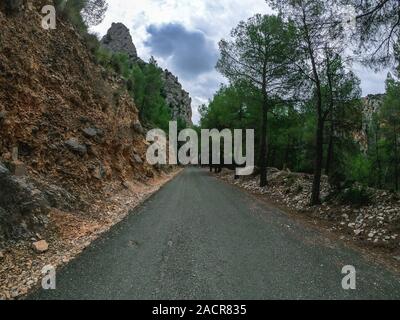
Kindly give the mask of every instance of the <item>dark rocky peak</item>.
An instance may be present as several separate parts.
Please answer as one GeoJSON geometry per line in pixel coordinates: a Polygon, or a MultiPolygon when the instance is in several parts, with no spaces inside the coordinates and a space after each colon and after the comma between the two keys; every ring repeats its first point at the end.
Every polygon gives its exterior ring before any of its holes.
{"type": "Polygon", "coordinates": [[[133,60],[137,60],[138,58],[137,52],[136,48],[134,44],[128,28],[124,24],[120,23],[113,23],[111,27],[103,38],[101,42],[104,47],[113,52],[122,52],[128,54],[129,58],[133,60]]]}

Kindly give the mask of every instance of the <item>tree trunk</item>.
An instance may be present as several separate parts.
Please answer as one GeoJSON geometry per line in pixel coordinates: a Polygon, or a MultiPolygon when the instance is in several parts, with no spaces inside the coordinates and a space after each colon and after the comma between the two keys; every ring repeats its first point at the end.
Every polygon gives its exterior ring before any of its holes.
{"type": "Polygon", "coordinates": [[[322,107],[322,91],[320,78],[318,73],[317,64],[314,53],[313,46],[310,36],[307,22],[306,17],[305,9],[303,7],[303,26],[305,31],[305,35],[307,44],[307,48],[312,68],[314,79],[316,96],[317,100],[316,105],[317,127],[316,134],[316,151],[314,169],[314,176],[311,199],[311,205],[315,205],[320,204],[320,189],[322,172],[323,158],[323,149],[324,127],[324,123],[322,107]]]}
{"type": "Polygon", "coordinates": [[[333,115],[334,107],[334,101],[333,84],[331,70],[331,63],[329,49],[325,48],[326,59],[327,65],[327,75],[329,91],[329,103],[330,123],[329,142],[326,163],[326,174],[329,175],[333,160],[334,138],[335,129],[334,124],[334,113],[333,115]]]}
{"type": "Polygon", "coordinates": [[[288,135],[287,142],[285,150],[284,162],[282,167],[284,172],[286,170],[287,170],[289,166],[288,164],[289,162],[289,155],[291,144],[290,138],[288,135]]]}
{"type": "Polygon", "coordinates": [[[314,169],[314,177],[312,190],[311,201],[311,205],[317,205],[321,203],[320,198],[320,189],[322,173],[323,155],[323,139],[324,123],[322,117],[319,116],[318,119],[316,135],[316,151],[314,169]]]}
{"type": "Polygon", "coordinates": [[[331,167],[333,162],[334,150],[334,132],[333,125],[332,123],[329,138],[328,149],[327,153],[326,166],[326,173],[328,176],[331,172],[331,167]]]}
{"type": "Polygon", "coordinates": [[[264,60],[262,74],[262,95],[263,99],[262,104],[262,114],[261,135],[261,139],[260,144],[261,142],[260,153],[260,187],[265,187],[268,185],[267,174],[267,169],[268,137],[267,139],[268,129],[267,125],[268,123],[268,106],[267,83],[267,57],[264,57],[264,60]]]}
{"type": "Polygon", "coordinates": [[[264,187],[268,185],[267,172],[267,165],[268,139],[267,137],[268,129],[267,125],[268,121],[268,113],[267,96],[264,89],[264,91],[263,95],[264,95],[262,111],[262,115],[261,136],[260,161],[260,187],[264,187]]]}
{"type": "Polygon", "coordinates": [[[393,130],[395,131],[394,136],[394,144],[395,162],[395,190],[398,191],[399,191],[399,162],[398,141],[396,128],[393,130]]]}
{"type": "Polygon", "coordinates": [[[378,179],[377,184],[379,189],[383,188],[382,187],[382,168],[380,156],[379,143],[379,125],[377,125],[375,129],[375,148],[377,167],[378,175],[378,179]]]}

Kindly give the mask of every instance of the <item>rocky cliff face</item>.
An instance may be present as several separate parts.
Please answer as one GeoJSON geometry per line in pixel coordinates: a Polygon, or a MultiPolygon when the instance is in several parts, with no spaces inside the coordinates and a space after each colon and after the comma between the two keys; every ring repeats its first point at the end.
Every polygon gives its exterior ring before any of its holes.
{"type": "Polygon", "coordinates": [[[163,74],[164,88],[164,95],[167,103],[171,110],[172,116],[174,120],[181,119],[185,121],[187,125],[192,125],[192,113],[191,104],[192,100],[189,95],[189,93],[184,90],[179,82],[177,77],[167,70],[165,70],[163,74]]]}
{"type": "Polygon", "coordinates": [[[120,23],[113,23],[111,27],[101,41],[101,45],[112,52],[123,52],[127,54],[131,60],[135,61],[138,59],[137,52],[136,48],[134,44],[128,28],[124,24],[120,23]]]}
{"type": "Polygon", "coordinates": [[[355,139],[360,145],[362,151],[367,153],[369,144],[368,137],[368,131],[370,130],[372,123],[374,113],[375,114],[379,111],[383,103],[385,96],[384,94],[372,94],[362,98],[362,130],[355,133],[355,139]]]}
{"type": "MultiPolygon", "coordinates": [[[[184,90],[177,77],[167,70],[163,71],[164,88],[163,92],[168,106],[171,110],[171,113],[174,120],[182,119],[186,124],[191,125],[192,123],[192,113],[191,104],[192,100],[189,95],[189,93],[184,90]]],[[[134,61],[141,61],[137,54],[137,52],[132,40],[129,30],[126,26],[120,23],[113,23],[111,27],[101,41],[103,46],[107,49],[113,52],[122,52],[127,54],[134,61]]]]}
{"type": "Polygon", "coordinates": [[[373,95],[371,94],[362,99],[363,101],[363,112],[364,122],[367,123],[371,121],[374,113],[379,112],[380,108],[384,102],[385,96],[384,94],[377,94],[373,95]]]}
{"type": "Polygon", "coordinates": [[[2,28],[0,42],[0,240],[23,236],[27,237],[45,227],[48,209],[55,208],[66,211],[82,212],[95,201],[105,199],[128,181],[145,181],[157,172],[144,161],[147,147],[138,117],[138,112],[122,81],[117,75],[109,73],[97,65],[84,40],[69,23],[59,20],[55,31],[41,29],[39,12],[41,8],[39,2],[35,2],[36,7],[31,10],[22,10],[16,14],[8,15],[0,3],[0,24],[2,28]]]}

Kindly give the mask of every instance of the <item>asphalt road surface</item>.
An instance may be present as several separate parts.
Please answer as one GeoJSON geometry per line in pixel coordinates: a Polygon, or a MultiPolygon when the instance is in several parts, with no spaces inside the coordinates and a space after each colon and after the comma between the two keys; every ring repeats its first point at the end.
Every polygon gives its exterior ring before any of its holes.
{"type": "Polygon", "coordinates": [[[286,214],[246,193],[215,178],[202,169],[188,168],[108,233],[95,242],[80,256],[57,274],[57,290],[39,291],[31,295],[31,299],[334,299],[400,299],[400,279],[382,267],[367,261],[357,252],[336,241],[328,240],[324,234],[291,219],[286,214]],[[342,285],[342,268],[349,264],[356,268],[356,290],[343,290],[342,285]]]}

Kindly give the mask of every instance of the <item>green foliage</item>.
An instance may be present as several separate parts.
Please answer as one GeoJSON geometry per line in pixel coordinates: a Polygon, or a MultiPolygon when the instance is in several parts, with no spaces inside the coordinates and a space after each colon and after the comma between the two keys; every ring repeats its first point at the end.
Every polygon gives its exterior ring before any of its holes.
{"type": "Polygon", "coordinates": [[[367,175],[369,179],[364,178],[364,182],[374,187],[395,190],[399,191],[400,177],[400,151],[399,147],[400,137],[400,82],[394,78],[389,73],[386,85],[386,94],[384,98],[383,105],[372,115],[371,119],[367,119],[367,133],[368,141],[366,154],[364,155],[369,164],[371,170],[363,175],[367,175]]]}
{"type": "Polygon", "coordinates": [[[378,141],[379,145],[378,145],[383,152],[381,156],[382,165],[387,173],[384,180],[394,189],[397,191],[400,189],[400,145],[399,147],[400,139],[400,81],[396,80],[389,74],[386,84],[386,96],[382,107],[378,115],[380,124],[381,134],[380,140],[378,141]]]}
{"type": "Polygon", "coordinates": [[[228,128],[248,128],[258,126],[258,121],[254,121],[251,117],[258,118],[259,113],[255,115],[258,111],[254,101],[249,100],[249,97],[246,96],[247,85],[238,82],[236,84],[229,86],[222,85],[218,92],[215,94],[213,99],[208,106],[202,106],[199,111],[202,116],[201,123],[201,127],[210,129],[215,128],[221,129],[228,128]]]}
{"type": "Polygon", "coordinates": [[[132,69],[132,79],[134,90],[135,101],[139,106],[140,115],[142,120],[168,132],[169,122],[171,118],[170,110],[166,104],[165,99],[162,94],[163,87],[162,76],[162,70],[157,65],[153,58],[149,63],[141,67],[139,66],[132,69]]]}
{"type": "Polygon", "coordinates": [[[133,65],[133,64],[130,60],[127,54],[121,53],[116,53],[111,56],[110,61],[111,66],[114,71],[119,74],[125,79],[129,79],[133,65]]]}
{"type": "Polygon", "coordinates": [[[96,34],[85,33],[83,36],[85,41],[85,43],[90,52],[95,56],[100,49],[100,44],[96,34]]]}
{"type": "Polygon", "coordinates": [[[314,141],[312,133],[315,126],[314,118],[305,110],[297,110],[291,103],[281,103],[275,108],[274,112],[270,116],[269,162],[270,166],[277,167],[283,169],[289,168],[295,171],[312,173],[313,144],[314,141]]]}
{"type": "MultiPolygon", "coordinates": [[[[119,53],[113,54],[104,49],[99,49],[96,53],[96,59],[102,66],[119,74],[125,80],[126,88],[134,100],[138,108],[141,121],[145,124],[151,127],[156,127],[168,131],[169,125],[171,118],[170,110],[166,104],[165,99],[162,94],[163,88],[162,71],[157,65],[156,61],[152,59],[149,64],[132,62],[126,54],[119,53]]],[[[182,126],[187,127],[182,122],[177,121],[182,126]]]]}
{"type": "Polygon", "coordinates": [[[360,207],[368,205],[371,201],[371,195],[369,191],[365,187],[356,185],[354,185],[351,187],[346,189],[342,192],[339,195],[339,199],[341,203],[347,205],[351,205],[360,207]]]}
{"type": "Polygon", "coordinates": [[[356,155],[347,155],[346,163],[347,169],[346,168],[347,176],[347,180],[353,182],[359,182],[368,185],[370,181],[371,174],[372,168],[372,164],[368,158],[365,155],[360,154],[356,155]]]}
{"type": "Polygon", "coordinates": [[[99,47],[97,51],[96,49],[95,56],[95,57],[98,63],[103,66],[105,67],[109,67],[111,65],[111,61],[112,55],[110,51],[101,47],[99,47]]]}
{"type": "Polygon", "coordinates": [[[57,14],[65,19],[68,19],[79,31],[83,33],[87,32],[87,27],[84,21],[83,17],[81,13],[85,6],[87,0],[55,0],[55,5],[57,12],[57,14]]]}
{"type": "MultiPolygon", "coordinates": [[[[185,120],[179,117],[178,117],[177,121],[177,125],[178,131],[179,132],[187,128],[188,126],[185,120]]],[[[195,129],[196,131],[196,128],[192,128],[195,129]]]]}
{"type": "MultiPolygon", "coordinates": [[[[281,20],[258,15],[241,24],[233,30],[234,42],[220,42],[222,57],[217,68],[230,79],[230,85],[221,87],[207,106],[201,106],[200,111],[202,128],[252,128],[256,130],[256,145],[258,146],[262,138],[261,127],[263,116],[263,94],[262,81],[263,77],[278,84],[279,90],[265,88],[268,93],[269,106],[268,111],[268,165],[282,169],[290,168],[295,171],[311,173],[315,172],[316,147],[315,141],[317,126],[317,118],[315,114],[315,95],[296,95],[296,89],[291,96],[293,81],[301,81],[298,77],[292,78],[291,71],[296,68],[291,60],[287,60],[293,52],[289,45],[278,41],[281,45],[275,53],[274,46],[266,40],[259,46],[261,39],[273,38],[275,25],[284,23],[281,20]],[[253,68],[258,65],[257,54],[254,50],[258,52],[265,50],[270,53],[267,69],[273,69],[272,73],[257,73],[253,68]],[[278,61],[286,61],[282,66],[278,61]]],[[[353,181],[358,181],[369,184],[370,163],[366,157],[362,156],[354,139],[354,133],[361,130],[362,116],[360,98],[361,94],[360,81],[353,73],[348,71],[339,54],[327,47],[318,66],[318,70],[321,92],[322,122],[325,135],[322,148],[324,159],[323,167],[329,175],[331,182],[339,191],[353,181]]],[[[292,25],[285,25],[287,32],[287,40],[290,44],[297,32],[292,25]]],[[[260,147],[256,148],[256,157],[262,154],[260,147]]],[[[262,65],[256,68],[262,69],[262,65]]]]}
{"type": "MultiPolygon", "coordinates": [[[[233,83],[247,83],[260,99],[258,104],[260,112],[259,116],[260,126],[257,130],[260,148],[259,150],[260,186],[263,187],[267,185],[268,119],[268,113],[273,110],[275,97],[290,88],[289,84],[291,77],[291,73],[287,71],[286,66],[290,59],[293,47],[292,43],[294,31],[290,23],[285,23],[279,16],[258,14],[245,21],[240,22],[238,26],[232,30],[231,35],[233,39],[231,41],[221,40],[219,46],[221,55],[216,68],[233,83]]],[[[233,119],[226,119],[229,123],[233,119]]],[[[243,109],[243,104],[238,107],[243,109]]]]}
{"type": "MultiPolygon", "coordinates": [[[[312,202],[317,202],[319,190],[318,175],[324,170],[335,189],[335,194],[340,194],[344,202],[360,205],[368,203],[369,197],[366,186],[400,190],[400,80],[390,75],[386,83],[386,94],[383,106],[369,118],[364,112],[361,97],[360,81],[342,58],[346,49],[345,33],[342,26],[336,23],[341,17],[339,8],[345,1],[333,1],[338,7],[325,0],[267,0],[280,15],[274,17],[257,15],[241,23],[232,31],[232,41],[220,41],[221,57],[216,68],[231,82],[228,86],[222,86],[210,102],[199,109],[201,116],[201,128],[255,128],[257,144],[268,135],[268,165],[284,169],[315,173],[312,202]],[[265,135],[260,124],[268,118],[268,128],[265,135]],[[357,142],[360,137],[364,148],[357,142]],[[279,35],[275,41],[270,40],[279,35]]],[[[395,1],[369,1],[348,0],[347,3],[356,3],[361,13],[356,36],[364,49],[373,49],[376,54],[368,63],[379,66],[388,61],[400,61],[400,45],[396,35],[399,28],[398,19],[399,4],[395,1]]],[[[262,152],[260,147],[256,152],[259,157],[262,152]]],[[[397,78],[400,74],[400,67],[397,67],[397,78]]]]}
{"type": "Polygon", "coordinates": [[[221,56],[217,64],[217,69],[232,82],[243,81],[247,81],[260,90],[262,90],[263,84],[268,87],[269,95],[273,96],[278,89],[277,82],[282,83],[288,76],[286,66],[287,60],[293,53],[293,48],[292,44],[294,32],[292,25],[283,21],[279,16],[257,14],[246,21],[240,22],[237,27],[232,30],[231,35],[233,39],[232,41],[221,40],[219,44],[221,56]]]}

